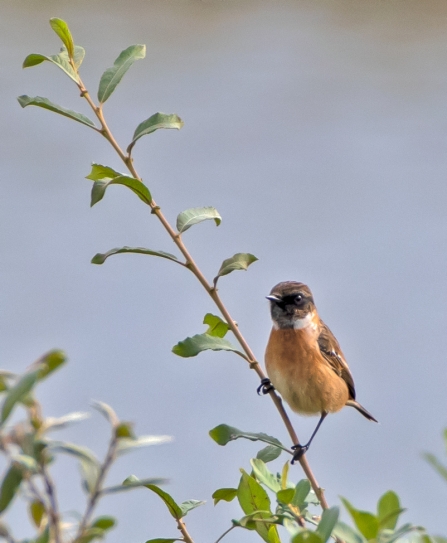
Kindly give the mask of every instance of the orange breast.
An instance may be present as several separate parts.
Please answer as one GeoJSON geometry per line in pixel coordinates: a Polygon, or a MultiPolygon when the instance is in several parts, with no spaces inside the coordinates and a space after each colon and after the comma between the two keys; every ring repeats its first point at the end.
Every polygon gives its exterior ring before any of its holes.
{"type": "Polygon", "coordinates": [[[317,414],[325,411],[329,413],[339,411],[346,403],[349,397],[347,385],[331,368],[320,352],[317,341],[316,334],[307,328],[302,329],[286,329],[272,330],[266,350],[265,361],[267,373],[273,385],[293,410],[301,414],[317,414]]]}

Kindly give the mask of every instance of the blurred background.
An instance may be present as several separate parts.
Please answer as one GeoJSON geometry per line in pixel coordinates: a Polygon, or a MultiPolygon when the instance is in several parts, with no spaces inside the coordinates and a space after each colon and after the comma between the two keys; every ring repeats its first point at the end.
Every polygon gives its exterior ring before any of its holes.
{"type": "MultiPolygon", "coordinates": [[[[48,24],[49,17],[64,18],[87,53],[82,69],[84,82],[95,96],[100,75],[129,44],[146,43],[147,59],[135,63],[104,108],[115,137],[126,146],[137,124],[157,111],[179,114],[186,123],[182,131],[160,131],[137,142],[134,163],[170,221],[186,208],[213,205],[224,218],[218,229],[209,221],[186,232],[183,239],[210,279],[224,260],[237,252],[251,252],[260,259],[247,271],[220,279],[220,294],[261,361],[271,325],[265,296],[276,282],[292,279],[310,284],[320,313],[339,340],[353,372],[359,400],[382,424],[372,425],[351,408],[327,419],[307,457],[331,505],[344,495],[358,508],[371,510],[382,493],[393,488],[408,511],[404,519],[445,535],[446,486],[420,456],[426,450],[443,456],[441,433],[446,423],[447,183],[447,4],[438,0],[306,1],[221,0],[31,1],[0,2],[1,122],[1,220],[0,366],[20,372],[47,350],[58,347],[69,353],[69,365],[38,388],[47,416],[88,410],[91,399],[107,402],[141,434],[170,434],[174,443],[140,450],[118,461],[107,481],[116,485],[131,473],[141,477],[169,477],[168,491],[178,500],[207,499],[207,505],[187,515],[187,526],[195,541],[213,541],[241,514],[237,503],[220,503],[214,510],[210,494],[219,487],[237,486],[240,466],[249,469],[249,460],[262,446],[240,440],[221,448],[208,437],[208,430],[223,422],[248,431],[263,431],[290,442],[271,400],[256,396],[257,379],[240,358],[226,353],[205,353],[194,359],[180,359],[171,353],[172,346],[183,338],[204,331],[203,315],[215,309],[192,275],[167,261],[138,255],[119,255],[99,267],[89,264],[93,254],[128,244],[175,252],[175,247],[147,208],[125,187],[112,187],[99,205],[89,209],[91,182],[84,179],[93,161],[124,170],[104,139],[82,125],[38,108],[20,109],[15,97],[22,94],[45,96],[66,107],[89,114],[72,81],[49,63],[22,72],[21,62],[29,52],[55,54],[60,44],[48,24]]],[[[154,537],[177,537],[176,527],[161,501],[149,491],[140,490],[104,499],[98,513],[118,515],[119,525],[108,540],[141,542],[154,537]]],[[[62,510],[68,512],[84,507],[76,461],[61,456],[54,467],[62,510]]],[[[87,445],[102,456],[110,430],[96,412],[91,419],[54,436],[87,445]]],[[[13,507],[7,518],[19,538],[31,535],[21,510],[13,507]]],[[[291,415],[299,436],[306,441],[317,420],[291,415]]],[[[234,530],[226,541],[255,541],[256,534],[234,530]]],[[[303,478],[299,465],[290,470],[292,479],[303,478]]],[[[279,470],[286,457],[280,457],[272,467],[279,470]]]]}

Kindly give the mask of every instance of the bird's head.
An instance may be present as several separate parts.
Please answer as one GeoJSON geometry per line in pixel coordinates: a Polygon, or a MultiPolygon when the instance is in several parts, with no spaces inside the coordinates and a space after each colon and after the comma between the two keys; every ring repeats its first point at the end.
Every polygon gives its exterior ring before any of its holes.
{"type": "Polygon", "coordinates": [[[274,286],[267,298],[270,303],[271,315],[275,328],[280,329],[297,329],[304,328],[310,324],[315,310],[315,306],[312,294],[308,286],[302,283],[291,281],[282,282],[274,286]]]}

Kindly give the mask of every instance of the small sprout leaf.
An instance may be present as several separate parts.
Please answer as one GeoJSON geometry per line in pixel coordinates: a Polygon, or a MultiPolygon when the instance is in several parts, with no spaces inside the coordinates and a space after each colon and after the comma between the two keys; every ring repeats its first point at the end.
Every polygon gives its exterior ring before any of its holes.
{"type": "Polygon", "coordinates": [[[84,115],[80,113],[64,108],[63,107],[53,103],[46,98],[38,96],[34,97],[30,97],[26,95],[23,95],[17,98],[22,108],[32,105],[46,109],[67,117],[79,122],[91,128],[96,129],[94,122],[84,115]]]}
{"type": "Polygon", "coordinates": [[[139,124],[134,132],[132,140],[127,149],[127,152],[130,153],[137,140],[143,136],[154,132],[159,129],[175,129],[180,130],[184,124],[180,117],[175,114],[166,114],[158,112],[139,124]]]}
{"type": "Polygon", "coordinates": [[[113,255],[125,253],[142,254],[161,257],[175,262],[182,265],[184,264],[178,260],[176,256],[166,252],[162,251],[156,251],[144,248],[138,247],[130,247],[124,246],[124,247],[112,249],[105,253],[99,253],[94,256],[91,261],[94,264],[100,265],[104,263],[106,259],[113,255]]]}
{"type": "Polygon", "coordinates": [[[61,367],[67,360],[66,354],[62,351],[58,350],[54,350],[47,353],[38,360],[35,364],[40,366],[40,370],[38,374],[38,381],[42,380],[61,367]]]}
{"type": "Polygon", "coordinates": [[[90,417],[90,413],[84,412],[74,412],[58,418],[51,417],[45,418],[42,429],[46,431],[60,430],[74,423],[76,423],[86,419],[90,417]]]}
{"type": "Polygon", "coordinates": [[[228,259],[224,260],[221,266],[217,275],[214,280],[215,287],[219,278],[232,272],[238,270],[247,270],[248,266],[259,259],[253,255],[249,253],[237,253],[232,257],[228,259]]]}
{"type": "Polygon", "coordinates": [[[244,354],[228,341],[222,338],[214,336],[211,336],[205,333],[206,334],[199,334],[192,337],[188,337],[184,340],[180,342],[172,348],[172,352],[177,355],[185,358],[197,356],[200,353],[207,350],[220,351],[222,350],[234,352],[245,358],[244,354]]]}
{"type": "Polygon", "coordinates": [[[237,489],[233,488],[222,488],[217,490],[212,494],[212,498],[214,499],[214,505],[217,505],[221,500],[225,501],[230,502],[236,497],[237,493],[237,489]]]}
{"type": "Polygon", "coordinates": [[[182,516],[184,517],[190,511],[206,503],[205,501],[195,500],[191,499],[183,502],[180,504],[180,508],[182,511],[182,516]]]}
{"type": "Polygon", "coordinates": [[[165,435],[157,436],[152,436],[141,436],[135,439],[129,438],[124,437],[119,439],[116,450],[117,455],[121,455],[127,452],[131,452],[134,449],[147,446],[156,445],[167,443],[172,441],[174,439],[170,436],[165,435]]]}
{"type": "Polygon", "coordinates": [[[145,58],[146,53],[146,49],[145,45],[134,45],[123,50],[115,61],[113,66],[105,71],[101,77],[98,92],[98,98],[99,102],[104,103],[110,96],[120,82],[122,78],[136,60],[145,58]]]}
{"type": "Polygon", "coordinates": [[[223,338],[226,334],[230,328],[228,324],[219,317],[210,313],[207,313],[204,318],[203,323],[208,325],[208,329],[205,333],[208,335],[223,338]]]}
{"type": "Polygon", "coordinates": [[[50,25],[53,30],[59,37],[65,46],[67,50],[69,57],[72,58],[74,57],[75,49],[74,42],[70,31],[68,26],[66,22],[61,19],[57,18],[50,18],[50,25]]]}
{"type": "Polygon", "coordinates": [[[106,531],[112,529],[116,524],[116,520],[114,517],[108,516],[101,516],[94,520],[92,524],[91,525],[92,528],[98,528],[103,531],[106,531]]]}
{"type": "Polygon", "coordinates": [[[40,528],[46,512],[44,504],[40,500],[35,500],[30,503],[29,510],[30,515],[35,525],[38,529],[40,528]]]}
{"type": "Polygon", "coordinates": [[[214,220],[217,226],[219,226],[221,222],[221,217],[217,211],[214,207],[201,207],[199,208],[192,208],[184,211],[178,215],[176,224],[178,232],[182,233],[189,229],[192,226],[206,220],[214,220]]]}
{"type": "Polygon", "coordinates": [[[103,199],[106,189],[111,185],[122,185],[127,187],[139,197],[142,201],[148,205],[151,205],[152,198],[149,190],[143,182],[135,178],[127,176],[121,175],[119,176],[107,181],[103,180],[94,182],[91,194],[91,207],[103,199]]]}
{"type": "Polygon", "coordinates": [[[107,404],[103,402],[97,401],[93,401],[91,405],[95,409],[104,416],[109,423],[110,423],[112,427],[116,427],[118,425],[119,421],[118,417],[112,407],[107,404]]]}

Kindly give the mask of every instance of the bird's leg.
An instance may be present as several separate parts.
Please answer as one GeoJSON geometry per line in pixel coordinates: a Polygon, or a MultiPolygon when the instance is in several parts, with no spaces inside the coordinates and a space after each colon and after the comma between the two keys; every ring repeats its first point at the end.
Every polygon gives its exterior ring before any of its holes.
{"type": "Polygon", "coordinates": [[[273,385],[271,383],[270,379],[266,378],[262,378],[260,386],[257,389],[258,396],[259,395],[265,395],[267,394],[274,389],[273,385]]]}
{"type": "Polygon", "coordinates": [[[327,415],[327,413],[323,411],[321,415],[320,419],[313,433],[310,438],[310,439],[306,445],[295,445],[291,448],[295,451],[291,463],[293,464],[301,458],[304,453],[306,453],[309,448],[311,443],[322,423],[327,415]]]}

